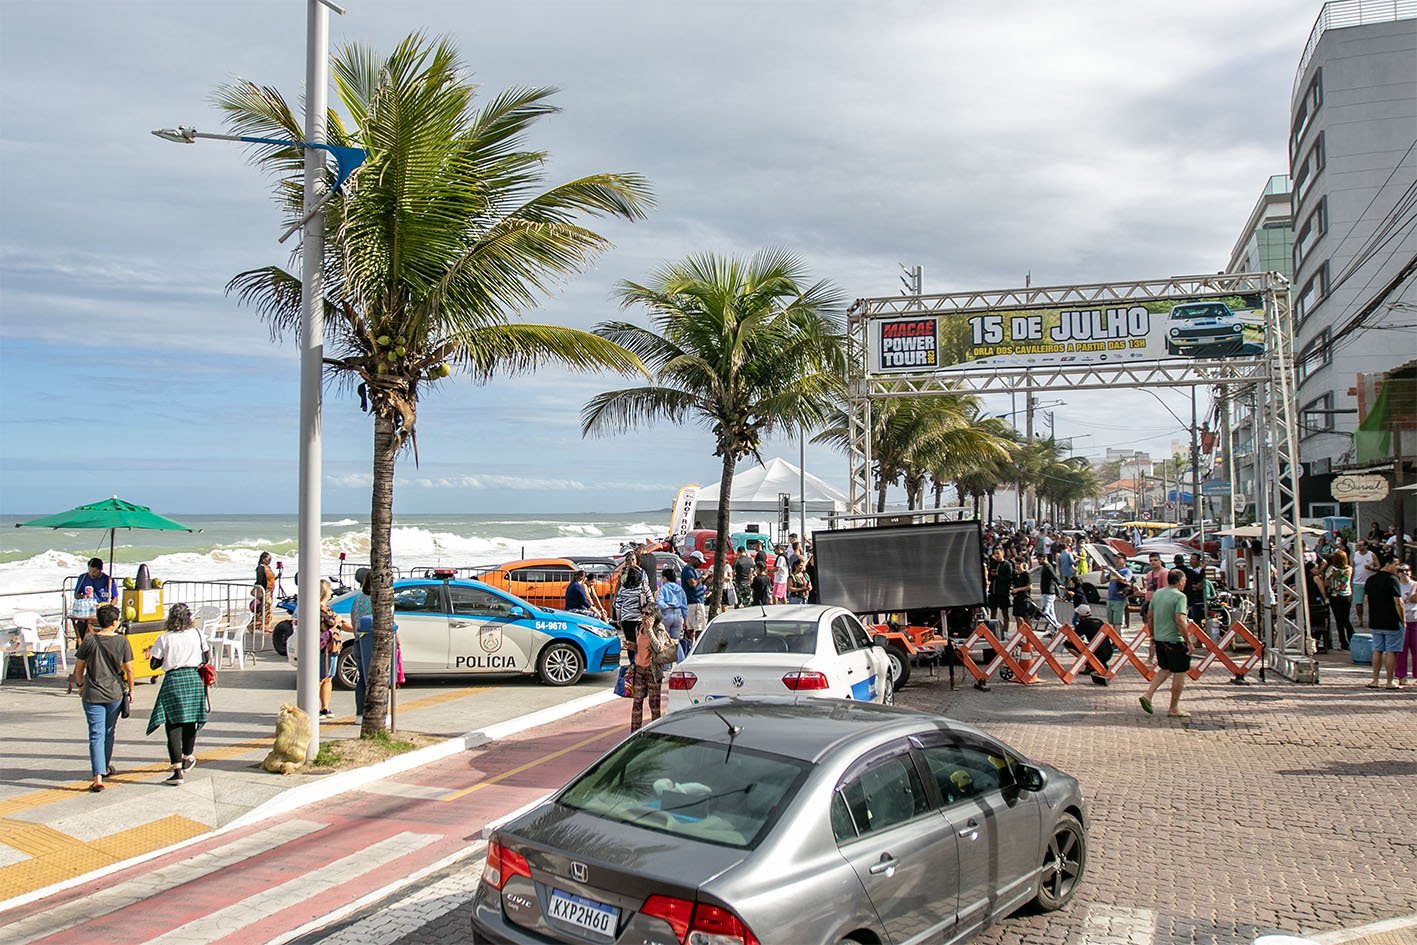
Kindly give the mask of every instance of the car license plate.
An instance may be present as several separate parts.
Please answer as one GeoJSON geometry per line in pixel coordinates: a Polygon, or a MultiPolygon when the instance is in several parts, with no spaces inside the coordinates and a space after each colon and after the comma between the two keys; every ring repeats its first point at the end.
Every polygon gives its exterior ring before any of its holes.
{"type": "Polygon", "coordinates": [[[584,929],[603,935],[614,937],[619,909],[585,898],[553,889],[550,902],[549,915],[554,918],[565,921],[584,929]]]}

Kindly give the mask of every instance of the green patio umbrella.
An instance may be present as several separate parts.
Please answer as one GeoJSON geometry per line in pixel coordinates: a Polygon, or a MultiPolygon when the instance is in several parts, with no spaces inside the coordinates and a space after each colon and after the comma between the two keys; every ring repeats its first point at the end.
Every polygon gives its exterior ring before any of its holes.
{"type": "Polygon", "coordinates": [[[56,529],[108,529],[110,533],[110,553],[108,564],[111,574],[114,567],[114,535],[117,529],[137,529],[197,532],[201,531],[155,513],[149,507],[133,504],[114,496],[109,499],[25,522],[17,523],[15,527],[38,527],[56,529]]]}

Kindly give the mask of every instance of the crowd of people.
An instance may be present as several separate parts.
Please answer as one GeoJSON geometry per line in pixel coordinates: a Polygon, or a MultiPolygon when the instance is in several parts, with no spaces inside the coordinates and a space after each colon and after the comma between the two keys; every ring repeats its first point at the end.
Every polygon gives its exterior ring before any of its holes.
{"type": "Polygon", "coordinates": [[[1324,535],[1312,559],[1305,562],[1305,583],[1310,619],[1310,632],[1320,653],[1329,651],[1334,645],[1335,632],[1338,649],[1349,650],[1359,627],[1367,627],[1372,639],[1372,676],[1369,688],[1382,688],[1381,675],[1386,674],[1385,688],[1402,689],[1410,675],[1417,676],[1417,582],[1413,581],[1411,564],[1400,559],[1391,545],[1380,536],[1356,541],[1351,551],[1342,536],[1324,535]]]}

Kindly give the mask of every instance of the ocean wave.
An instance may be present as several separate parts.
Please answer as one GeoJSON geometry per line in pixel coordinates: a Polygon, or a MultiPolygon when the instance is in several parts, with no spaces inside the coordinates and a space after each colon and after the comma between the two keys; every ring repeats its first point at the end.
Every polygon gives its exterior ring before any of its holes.
{"type": "Polygon", "coordinates": [[[593,537],[601,537],[605,534],[601,529],[591,524],[561,524],[557,526],[561,532],[566,534],[593,537]]]}
{"type": "Polygon", "coordinates": [[[321,522],[321,527],[341,527],[361,524],[358,520],[346,518],[337,521],[325,522],[321,522]]]}

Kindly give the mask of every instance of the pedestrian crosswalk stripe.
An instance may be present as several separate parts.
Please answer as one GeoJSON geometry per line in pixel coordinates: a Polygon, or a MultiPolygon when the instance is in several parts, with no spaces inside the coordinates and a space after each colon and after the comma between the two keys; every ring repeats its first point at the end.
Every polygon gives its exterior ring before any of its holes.
{"type": "Polygon", "coordinates": [[[321,938],[322,945],[387,945],[417,930],[467,902],[475,892],[481,877],[482,860],[479,858],[460,871],[402,898],[383,903],[376,913],[321,938]]]}
{"type": "Polygon", "coordinates": [[[220,845],[184,860],[107,888],[90,890],[73,900],[5,925],[6,943],[20,945],[108,914],[150,898],[159,893],[216,872],[254,856],[306,836],[328,825],[299,819],[281,823],[220,845]]]}
{"type": "Polygon", "coordinates": [[[302,898],[272,895],[270,890],[264,890],[148,940],[147,945],[185,945],[196,942],[213,942],[307,899],[328,896],[331,890],[368,873],[383,869],[388,863],[440,840],[441,835],[401,832],[301,876],[298,885],[302,898]]]}

